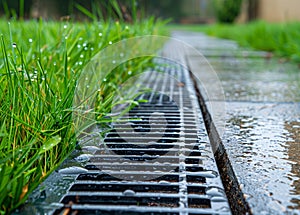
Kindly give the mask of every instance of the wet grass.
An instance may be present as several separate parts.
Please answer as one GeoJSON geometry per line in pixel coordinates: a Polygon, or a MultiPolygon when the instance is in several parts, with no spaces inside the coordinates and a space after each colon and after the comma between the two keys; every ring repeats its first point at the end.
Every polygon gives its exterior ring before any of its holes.
{"type": "MultiPolygon", "coordinates": [[[[0,191],[0,214],[7,214],[25,202],[28,196],[72,151],[76,146],[76,136],[72,119],[72,107],[76,82],[82,70],[95,54],[105,47],[122,39],[142,35],[159,34],[158,30],[161,23],[156,22],[152,18],[129,25],[117,22],[103,23],[96,22],[86,23],[27,21],[12,21],[0,20],[1,37],[0,70],[0,191]]],[[[129,64],[125,64],[115,71],[117,76],[111,75],[107,81],[112,86],[119,86],[121,82],[137,72],[150,63],[151,58],[139,58],[129,64]]],[[[111,109],[112,103],[102,103],[101,110],[107,111],[111,109]]],[[[106,90],[105,95],[108,99],[110,91],[106,90]]]]}
{"type": "Polygon", "coordinates": [[[224,24],[204,25],[176,26],[169,26],[170,29],[180,30],[197,31],[203,32],[211,36],[234,40],[238,42],[242,46],[253,48],[253,49],[266,51],[274,53],[276,56],[285,58],[294,61],[292,62],[300,63],[300,44],[299,40],[300,36],[300,22],[280,23],[274,24],[268,23],[261,21],[257,21],[247,24],[225,25],[224,24]]]}

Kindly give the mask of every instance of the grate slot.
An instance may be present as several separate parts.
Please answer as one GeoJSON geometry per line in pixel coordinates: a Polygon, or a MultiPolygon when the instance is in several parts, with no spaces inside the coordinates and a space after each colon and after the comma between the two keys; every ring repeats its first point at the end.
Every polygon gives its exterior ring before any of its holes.
{"type": "MultiPolygon", "coordinates": [[[[152,165],[146,165],[140,166],[142,165],[128,164],[121,165],[119,164],[112,165],[100,163],[98,164],[90,164],[85,166],[86,169],[89,170],[101,170],[105,172],[106,171],[137,171],[141,170],[148,171],[152,171],[169,172],[171,167],[152,165]],[[131,166],[128,166],[129,165],[131,166]]],[[[176,168],[172,171],[177,172],[177,170],[176,168]]]]}
{"type": "Polygon", "coordinates": [[[151,112],[149,111],[157,112],[155,111],[159,110],[159,112],[164,113],[166,112],[167,113],[173,112],[178,113],[178,107],[173,105],[167,105],[167,104],[163,106],[159,106],[159,108],[153,105],[147,105],[143,104],[138,107],[133,109],[133,111],[139,111],[141,109],[144,111],[151,112]]]}
{"type": "Polygon", "coordinates": [[[186,176],[187,182],[192,183],[204,183],[206,182],[206,178],[201,176],[188,175],[186,176]]]}
{"type": "Polygon", "coordinates": [[[166,149],[175,148],[178,146],[175,144],[156,144],[148,144],[148,146],[145,146],[145,143],[139,143],[141,144],[135,143],[137,144],[123,143],[110,143],[110,142],[105,144],[107,148],[115,149],[122,148],[128,148],[135,149],[146,148],[146,147],[150,149],[152,148],[157,149],[166,149]]]}
{"type": "Polygon", "coordinates": [[[80,174],[77,178],[76,180],[83,180],[100,181],[122,181],[121,179],[111,176],[113,175],[106,174],[102,173],[104,174],[99,173],[101,174],[95,173],[89,173],[85,174],[80,174]]]}
{"type": "Polygon", "coordinates": [[[171,170],[174,172],[178,172],[178,167],[173,169],[173,167],[167,166],[146,165],[140,166],[142,165],[139,165],[130,164],[130,166],[127,165],[129,164],[123,165],[116,165],[118,164],[110,165],[104,164],[98,163],[100,164],[90,164],[85,166],[86,169],[89,170],[93,170],[112,171],[153,171],[168,172],[171,170]]]}
{"type": "Polygon", "coordinates": [[[201,198],[188,198],[188,204],[190,208],[211,208],[211,204],[209,199],[201,198]]]}
{"type": "MultiPolygon", "coordinates": [[[[172,124],[172,125],[169,124],[165,125],[167,124],[160,125],[152,124],[151,127],[154,128],[162,128],[163,125],[163,128],[168,129],[173,128],[180,129],[181,127],[180,125],[176,125],[172,124]]],[[[149,128],[149,124],[142,124],[138,125],[132,124],[131,127],[134,128],[138,128],[146,126],[145,127],[145,128],[149,128]]],[[[127,128],[128,129],[127,125],[123,125],[121,124],[117,126],[119,127],[118,128],[123,130],[123,128],[125,132],[127,128]]],[[[190,128],[195,129],[196,131],[197,127],[195,126],[191,126],[190,128]]]]}
{"type": "Polygon", "coordinates": [[[187,152],[186,155],[191,156],[197,156],[195,157],[200,156],[201,156],[201,152],[199,151],[190,151],[192,152],[187,152]]]}
{"type": "MultiPolygon", "coordinates": [[[[149,125],[149,118],[148,120],[143,118],[142,120],[137,119],[136,121],[130,120],[131,123],[133,124],[133,123],[137,125],[149,125]]],[[[164,125],[165,121],[165,120],[158,120],[153,119],[152,122],[156,124],[160,124],[160,127],[164,128],[165,124],[164,125]]],[[[180,124],[180,121],[178,120],[172,120],[168,119],[170,120],[166,120],[168,123],[169,124],[180,124]]]]}
{"type": "MultiPolygon", "coordinates": [[[[147,171],[168,172],[173,171],[171,172],[177,173],[179,172],[179,168],[178,166],[166,165],[146,165],[128,164],[130,163],[122,164],[116,164],[110,165],[103,163],[99,163],[97,164],[89,164],[84,167],[88,170],[93,170],[112,171],[127,171],[125,170],[131,171],[135,171],[142,170],[147,171]]],[[[189,172],[197,172],[204,171],[204,168],[199,166],[196,167],[192,166],[186,166],[186,171],[189,172]]]]}
{"type": "Polygon", "coordinates": [[[197,172],[202,171],[205,169],[203,167],[195,166],[190,166],[192,167],[187,166],[186,169],[186,171],[191,172],[197,172]]]}
{"type": "MultiPolygon", "coordinates": [[[[177,133],[179,132],[173,133],[166,131],[165,132],[163,135],[161,135],[162,138],[166,137],[171,139],[178,138],[181,136],[177,133]]],[[[108,138],[121,138],[118,133],[110,133],[105,137],[108,138]]],[[[155,138],[159,135],[156,133],[147,132],[147,138],[155,138]]],[[[122,132],[122,137],[130,137],[134,138],[133,134],[128,132],[129,133],[122,132]]]]}
{"type": "Polygon", "coordinates": [[[64,204],[89,204],[106,205],[106,206],[118,204],[116,205],[124,205],[128,206],[132,205],[139,206],[163,207],[178,207],[179,205],[179,198],[169,197],[138,197],[116,196],[111,196],[85,195],[68,195],[63,198],[61,202],[64,204]]]}
{"type": "MultiPolygon", "coordinates": [[[[150,114],[150,115],[155,112],[159,111],[160,113],[176,115],[176,116],[180,115],[180,111],[176,107],[175,105],[172,109],[167,109],[166,106],[161,107],[161,105],[159,108],[155,106],[148,106],[148,107],[144,105],[145,106],[138,105],[140,106],[133,108],[135,109],[130,110],[129,115],[134,114],[134,115],[139,114],[150,114]]],[[[192,112],[186,112],[188,113],[192,116],[194,116],[192,112]]]]}
{"type": "MultiPolygon", "coordinates": [[[[150,157],[135,157],[131,156],[119,158],[117,158],[114,156],[109,157],[108,155],[107,157],[101,156],[95,156],[90,158],[90,162],[99,163],[118,163],[122,162],[139,161],[150,161],[154,159],[155,157],[156,156],[150,157]]],[[[166,162],[171,163],[178,163],[179,159],[180,158],[172,157],[168,157],[164,156],[167,158],[162,158],[158,160],[155,160],[155,162],[162,163],[166,162]]],[[[199,158],[199,163],[201,162],[199,158]]]]}
{"type": "Polygon", "coordinates": [[[206,194],[205,190],[206,192],[206,187],[202,186],[188,186],[187,188],[188,194],[195,194],[200,195],[204,195],[206,194]]]}
{"type": "Polygon", "coordinates": [[[151,155],[164,155],[168,153],[174,155],[175,155],[179,152],[178,151],[166,150],[142,150],[126,149],[128,150],[120,149],[115,149],[112,151],[116,154],[121,155],[144,155],[142,156],[151,155]]]}
{"type": "MultiPolygon", "coordinates": [[[[135,137],[134,139],[134,137],[128,138],[125,140],[121,138],[115,138],[111,137],[113,138],[107,138],[103,141],[107,143],[109,142],[113,142],[116,143],[120,142],[124,142],[128,143],[128,142],[145,144],[145,139],[147,140],[148,139],[150,143],[151,139],[152,141],[151,137],[149,138],[146,139],[146,138],[142,139],[144,138],[139,138],[135,137]]],[[[177,141],[179,139],[175,138],[163,138],[157,141],[159,143],[172,143],[177,141]]]]}
{"type": "Polygon", "coordinates": [[[173,107],[175,108],[170,110],[168,109],[162,109],[164,110],[160,109],[162,108],[152,109],[138,110],[129,113],[129,118],[128,117],[124,117],[124,119],[129,119],[135,120],[133,119],[145,118],[145,120],[149,120],[149,118],[153,119],[154,120],[156,115],[162,116],[166,119],[172,120],[173,119],[181,120],[177,118],[180,117],[180,112],[177,112],[178,108],[177,107],[173,107]]]}
{"type": "MultiPolygon", "coordinates": [[[[83,180],[88,181],[86,180],[95,181],[121,181],[126,180],[126,179],[130,181],[133,177],[134,178],[132,173],[128,173],[128,175],[125,174],[127,173],[122,173],[122,179],[113,176],[108,174],[102,173],[85,173],[79,175],[76,180],[83,180]]],[[[157,182],[165,181],[172,182],[178,182],[179,180],[179,175],[175,175],[165,174],[163,175],[158,177],[150,180],[148,181],[157,182]]],[[[147,174],[145,173],[143,174],[135,174],[135,177],[138,177],[143,178],[143,176],[147,176],[147,174]]]]}
{"type": "MultiPolygon", "coordinates": [[[[126,148],[119,145],[121,147],[110,147],[114,149],[111,150],[116,154],[123,155],[141,155],[145,156],[150,155],[148,156],[159,155],[164,155],[168,153],[169,156],[177,156],[179,153],[178,149],[178,145],[174,145],[172,148],[168,149],[163,148],[163,149],[156,148],[155,145],[149,145],[149,148],[144,147],[126,148]]],[[[188,150],[188,149],[184,151],[185,156],[199,157],[201,156],[201,152],[197,150],[188,150]]],[[[107,149],[99,150],[95,152],[95,155],[102,155],[107,154],[109,149],[108,150],[109,146],[107,149]]]]}
{"type": "Polygon", "coordinates": [[[81,209],[63,208],[65,209],[58,210],[53,214],[55,215],[59,215],[63,214],[65,215],[72,214],[91,215],[179,215],[179,213],[169,212],[154,212],[156,213],[150,212],[145,212],[131,211],[107,210],[89,209],[81,209]]]}
{"type": "Polygon", "coordinates": [[[197,158],[186,158],[185,161],[186,164],[199,164],[203,162],[199,159],[197,158]]]}
{"type": "MultiPolygon", "coordinates": [[[[180,126],[176,126],[180,128],[169,128],[167,127],[164,129],[166,133],[176,133],[181,131],[181,130],[180,126]]],[[[122,128],[122,132],[125,134],[127,133],[131,133],[131,127],[130,129],[125,127],[126,126],[122,127],[120,128],[122,128]]],[[[137,132],[142,132],[144,131],[139,131],[139,129],[143,129],[144,128],[139,128],[136,126],[131,126],[135,128],[134,131],[137,132]]],[[[109,133],[117,133],[117,131],[115,130],[113,130],[109,133]]],[[[148,129],[147,129],[147,131],[151,131],[148,129]]],[[[188,132],[192,132],[194,131],[190,131],[188,132]]],[[[150,127],[146,127],[148,128],[150,127]]]]}
{"type": "Polygon", "coordinates": [[[175,185],[155,185],[135,184],[74,184],[70,189],[70,191],[85,192],[83,191],[96,192],[124,192],[127,190],[131,190],[135,192],[139,192],[160,193],[178,193],[179,191],[179,187],[175,185]]]}

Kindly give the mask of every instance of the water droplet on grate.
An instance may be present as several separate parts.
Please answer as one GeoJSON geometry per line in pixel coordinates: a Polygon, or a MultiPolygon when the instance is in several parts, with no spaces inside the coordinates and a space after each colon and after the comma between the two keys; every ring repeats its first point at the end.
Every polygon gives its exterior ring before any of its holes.
{"type": "Polygon", "coordinates": [[[207,195],[214,196],[223,196],[223,193],[218,190],[220,189],[216,188],[211,188],[207,190],[206,193],[207,195]]]}
{"type": "Polygon", "coordinates": [[[79,174],[88,172],[88,170],[84,168],[80,167],[79,167],[73,166],[75,167],[69,167],[62,169],[61,168],[58,172],[62,174],[79,174]]]}
{"type": "Polygon", "coordinates": [[[194,172],[189,175],[198,176],[199,176],[207,178],[214,178],[218,177],[218,173],[216,171],[210,170],[208,171],[204,171],[194,172]]]}
{"type": "Polygon", "coordinates": [[[130,189],[126,190],[122,193],[126,196],[134,196],[135,194],[136,193],[132,190],[128,190],[130,189]]]}
{"type": "Polygon", "coordinates": [[[93,153],[99,150],[100,150],[100,148],[95,146],[84,146],[81,148],[85,151],[88,151],[93,153]]]}
{"type": "Polygon", "coordinates": [[[159,184],[164,185],[169,185],[170,183],[170,182],[163,180],[159,181],[159,184]]]}
{"type": "Polygon", "coordinates": [[[82,154],[75,158],[76,161],[81,162],[85,162],[89,161],[92,156],[93,155],[87,154],[82,154]]]}

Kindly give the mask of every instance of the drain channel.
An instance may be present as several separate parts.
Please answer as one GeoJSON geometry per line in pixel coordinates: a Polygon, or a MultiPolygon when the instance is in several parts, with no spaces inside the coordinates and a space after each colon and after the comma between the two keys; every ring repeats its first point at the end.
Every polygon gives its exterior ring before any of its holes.
{"type": "MultiPolygon", "coordinates": [[[[57,203],[51,200],[51,193],[48,189],[45,198],[37,200],[31,204],[39,204],[37,211],[44,207],[43,211],[52,214],[134,214],[182,215],[217,214],[231,214],[228,203],[213,154],[193,85],[185,68],[167,60],[160,60],[158,70],[163,70],[167,73],[151,71],[141,80],[144,86],[153,88],[153,92],[140,95],[138,99],[148,100],[131,110],[128,115],[123,117],[124,121],[113,124],[111,131],[106,134],[104,139],[95,150],[83,167],[84,171],[75,175],[58,170],[56,181],[51,183],[60,183],[67,189],[57,203]],[[69,180],[67,184],[61,180],[69,180]],[[42,206],[47,202],[47,207],[42,206]]],[[[43,183],[47,186],[47,180],[43,183]]]]}

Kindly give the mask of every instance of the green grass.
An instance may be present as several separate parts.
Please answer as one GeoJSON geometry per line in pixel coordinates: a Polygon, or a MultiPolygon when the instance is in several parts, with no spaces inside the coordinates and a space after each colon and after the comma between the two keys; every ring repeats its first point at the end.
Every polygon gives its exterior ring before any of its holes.
{"type": "MultiPolygon", "coordinates": [[[[0,210],[1,214],[9,213],[14,209],[24,203],[28,196],[72,151],[76,145],[76,137],[74,125],[72,118],[72,107],[76,82],[82,70],[95,54],[110,44],[126,38],[142,35],[158,34],[158,30],[161,23],[156,23],[153,18],[130,25],[116,22],[104,23],[95,22],[89,23],[26,21],[13,21],[9,23],[5,20],[0,20],[1,38],[0,44],[1,48],[0,59],[0,194],[0,210]]],[[[130,76],[128,70],[132,76],[149,63],[150,57],[133,60],[129,63],[121,65],[109,79],[110,86],[116,87],[130,76]]],[[[101,111],[100,118],[111,109],[112,103],[100,101],[101,111]]],[[[111,97],[111,91],[103,87],[101,97],[104,101],[111,97]]]]}
{"type": "Polygon", "coordinates": [[[169,26],[169,29],[181,30],[194,31],[198,31],[203,32],[211,36],[234,40],[238,42],[242,46],[253,48],[253,49],[266,51],[274,53],[276,56],[286,58],[292,60],[293,62],[300,63],[300,40],[299,42],[300,34],[300,23],[298,22],[285,23],[275,24],[268,23],[261,21],[251,23],[247,24],[225,25],[222,24],[206,25],[174,26],[169,26]]]}

